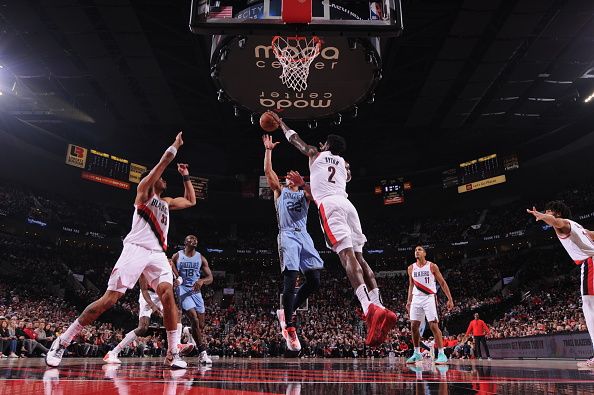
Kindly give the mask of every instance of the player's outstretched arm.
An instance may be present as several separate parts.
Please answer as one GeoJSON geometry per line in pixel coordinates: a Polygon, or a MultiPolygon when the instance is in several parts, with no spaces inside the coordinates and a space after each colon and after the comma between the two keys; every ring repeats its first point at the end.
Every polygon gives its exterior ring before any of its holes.
{"type": "Polygon", "coordinates": [[[302,153],[310,158],[314,158],[320,153],[316,147],[309,145],[303,141],[295,131],[288,127],[280,117],[275,113],[271,111],[266,112],[273,117],[279,124],[283,131],[288,141],[294,146],[302,153]]]}
{"type": "Polygon", "coordinates": [[[281,142],[273,142],[271,135],[264,135],[262,138],[265,149],[264,168],[264,172],[267,179],[269,185],[274,194],[275,199],[280,195],[281,189],[281,185],[279,179],[277,175],[274,171],[272,167],[272,150],[281,142]]]}
{"type": "Polygon", "coordinates": [[[136,203],[139,204],[145,203],[149,197],[149,193],[157,181],[162,175],[164,171],[175,157],[179,148],[183,145],[182,134],[184,132],[179,132],[176,137],[172,145],[166,150],[158,163],[138,185],[137,190],[136,203]]]}
{"type": "Polygon", "coordinates": [[[448,285],[446,281],[443,277],[440,271],[438,266],[436,264],[432,264],[431,266],[431,270],[434,274],[435,278],[440,285],[442,289],[446,295],[448,299],[448,301],[446,306],[450,311],[454,306],[454,304],[452,296],[448,285]]]}
{"type": "Polygon", "coordinates": [[[537,211],[535,207],[533,207],[532,210],[528,209],[526,211],[531,214],[535,217],[536,221],[542,221],[553,227],[561,234],[569,234],[571,230],[570,224],[568,220],[563,218],[558,218],[550,214],[548,214],[537,211]]]}
{"type": "Polygon", "coordinates": [[[177,164],[178,172],[182,175],[184,187],[184,197],[170,198],[163,198],[168,203],[170,210],[179,210],[188,208],[194,206],[196,203],[196,198],[195,191],[190,179],[189,175],[188,164],[177,164]]]}

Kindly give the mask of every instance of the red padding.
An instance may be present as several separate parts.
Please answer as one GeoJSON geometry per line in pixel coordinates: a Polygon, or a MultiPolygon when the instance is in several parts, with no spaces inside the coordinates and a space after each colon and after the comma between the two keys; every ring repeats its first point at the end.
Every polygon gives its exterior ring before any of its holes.
{"type": "Polygon", "coordinates": [[[312,0],[282,0],[282,18],[283,22],[288,23],[310,23],[312,19],[312,0]]]}

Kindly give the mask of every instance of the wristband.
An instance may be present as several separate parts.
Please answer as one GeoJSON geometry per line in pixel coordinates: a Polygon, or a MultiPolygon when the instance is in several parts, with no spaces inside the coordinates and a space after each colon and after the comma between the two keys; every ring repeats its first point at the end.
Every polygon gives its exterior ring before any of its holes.
{"type": "Polygon", "coordinates": [[[171,146],[167,148],[166,151],[167,152],[171,153],[175,157],[177,153],[177,149],[173,146],[171,146]]]}
{"type": "Polygon", "coordinates": [[[181,277],[177,277],[175,281],[176,281],[177,285],[181,285],[183,283],[183,279],[181,277]]]}
{"type": "Polygon", "coordinates": [[[188,181],[192,181],[190,179],[190,176],[188,175],[183,175],[182,178],[184,182],[188,181]]]}
{"type": "Polygon", "coordinates": [[[290,139],[293,135],[297,134],[294,130],[290,129],[285,131],[284,132],[286,138],[288,142],[290,139]]]}

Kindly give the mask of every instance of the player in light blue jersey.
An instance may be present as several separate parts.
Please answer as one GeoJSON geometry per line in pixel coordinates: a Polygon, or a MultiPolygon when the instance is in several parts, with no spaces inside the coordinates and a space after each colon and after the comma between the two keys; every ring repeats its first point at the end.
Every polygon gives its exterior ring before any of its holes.
{"type": "Polygon", "coordinates": [[[276,311],[281,325],[282,334],[286,341],[288,350],[300,352],[301,346],[296,333],[294,318],[293,314],[320,285],[320,271],[323,267],[323,262],[319,255],[307,230],[307,217],[309,204],[312,199],[308,184],[304,186],[302,191],[293,183],[287,180],[286,186],[282,186],[277,175],[272,168],[272,151],[279,143],[273,142],[271,136],[264,134],[263,139],[265,150],[264,170],[270,187],[274,194],[274,200],[279,228],[278,243],[281,272],[283,276],[283,309],[276,311]],[[305,281],[295,293],[295,286],[299,271],[305,276],[305,281]]]}
{"type": "Polygon", "coordinates": [[[201,291],[201,286],[213,283],[213,276],[206,258],[199,253],[196,249],[197,243],[197,238],[193,235],[188,235],[185,239],[184,244],[185,248],[174,254],[172,258],[174,273],[178,276],[181,281],[177,288],[177,293],[181,307],[190,321],[192,331],[192,335],[197,344],[200,362],[204,364],[213,362],[207,355],[205,343],[202,333],[205,326],[205,306],[201,291]]]}

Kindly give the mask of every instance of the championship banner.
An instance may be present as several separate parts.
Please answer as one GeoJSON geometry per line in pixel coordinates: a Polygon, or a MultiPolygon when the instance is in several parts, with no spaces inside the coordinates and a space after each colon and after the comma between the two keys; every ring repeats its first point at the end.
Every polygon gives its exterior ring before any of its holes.
{"type": "Polygon", "coordinates": [[[137,164],[136,164],[132,162],[130,165],[129,177],[129,181],[138,184],[140,181],[140,177],[146,170],[147,172],[147,167],[137,164]]]}
{"type": "Polygon", "coordinates": [[[467,184],[458,187],[458,193],[462,193],[491,186],[494,185],[506,182],[506,176],[504,175],[494,177],[490,178],[467,184]]]}
{"type": "Polygon", "coordinates": [[[69,165],[84,169],[86,164],[87,153],[87,149],[73,144],[69,144],[66,156],[66,159],[65,163],[69,165]]]}
{"type": "Polygon", "coordinates": [[[129,183],[117,180],[107,177],[98,175],[84,171],[81,174],[81,178],[87,180],[101,183],[122,189],[126,190],[130,190],[130,185],[129,183]]]}

